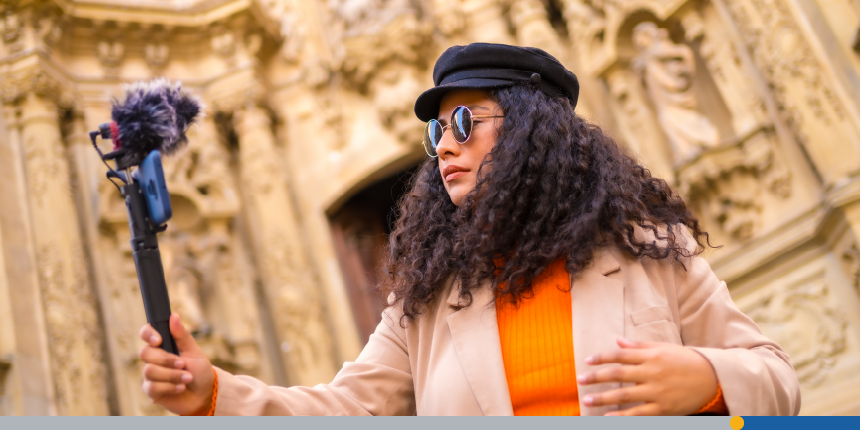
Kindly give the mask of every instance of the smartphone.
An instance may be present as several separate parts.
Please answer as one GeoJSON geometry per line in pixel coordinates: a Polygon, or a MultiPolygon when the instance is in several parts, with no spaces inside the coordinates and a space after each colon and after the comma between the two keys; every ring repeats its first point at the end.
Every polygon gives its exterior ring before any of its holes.
{"type": "Polygon", "coordinates": [[[151,223],[155,226],[163,225],[172,217],[172,211],[169,194],[167,188],[162,165],[160,152],[156,150],[147,155],[141,163],[139,168],[136,172],[138,181],[144,194],[151,223]]]}

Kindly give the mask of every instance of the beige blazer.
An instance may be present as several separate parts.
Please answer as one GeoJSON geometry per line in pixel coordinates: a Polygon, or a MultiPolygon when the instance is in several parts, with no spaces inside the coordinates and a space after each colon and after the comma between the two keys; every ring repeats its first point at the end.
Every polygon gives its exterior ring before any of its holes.
{"type": "MultiPolygon", "coordinates": [[[[272,387],[252,377],[234,375],[216,368],[219,384],[215,415],[513,415],[504,369],[493,297],[488,287],[473,294],[473,305],[464,308],[458,301],[457,286],[450,281],[437,301],[404,328],[399,324],[402,312],[397,305],[388,308],[376,330],[355,362],[347,362],[331,383],[311,387],[272,387]]],[[[716,371],[730,415],[796,415],[800,407],[799,383],[785,351],[762,334],[754,322],[735,307],[725,283],[718,280],[703,257],[694,257],[685,261],[686,270],[671,260],[633,259],[615,248],[598,252],[591,266],[571,282],[575,364],[578,374],[586,370],[585,358],[596,353],[618,348],[616,338],[622,335],[632,340],[668,342],[690,346],[706,357],[716,371]]],[[[610,383],[578,387],[580,397],[620,386],[610,383]]],[[[582,415],[601,415],[618,407],[586,407],[581,404],[582,415]]]]}

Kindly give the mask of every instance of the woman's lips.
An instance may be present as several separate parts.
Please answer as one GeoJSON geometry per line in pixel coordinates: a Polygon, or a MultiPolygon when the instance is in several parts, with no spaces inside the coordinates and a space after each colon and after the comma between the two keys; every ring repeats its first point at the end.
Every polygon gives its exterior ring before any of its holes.
{"type": "Polygon", "coordinates": [[[456,179],[466,175],[469,172],[465,171],[457,171],[459,172],[452,173],[445,177],[446,182],[449,182],[456,179]]]}
{"type": "Polygon", "coordinates": [[[449,165],[443,169],[443,176],[446,182],[449,182],[456,179],[466,175],[469,171],[469,169],[460,166],[454,165],[449,165]]]}

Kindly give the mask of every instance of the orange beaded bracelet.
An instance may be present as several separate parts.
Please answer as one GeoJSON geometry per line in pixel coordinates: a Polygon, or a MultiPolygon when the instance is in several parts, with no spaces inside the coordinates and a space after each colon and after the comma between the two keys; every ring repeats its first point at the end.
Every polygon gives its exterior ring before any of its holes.
{"type": "Polygon", "coordinates": [[[209,410],[206,416],[214,416],[218,391],[218,377],[217,372],[213,366],[214,381],[213,394],[211,400],[211,405],[209,410]]]}
{"type": "Polygon", "coordinates": [[[707,412],[719,402],[722,398],[722,393],[720,385],[718,385],[718,389],[716,394],[714,398],[707,404],[694,413],[698,414],[702,413],[707,412]]]}
{"type": "Polygon", "coordinates": [[[216,400],[217,396],[218,388],[218,377],[217,372],[214,367],[212,368],[214,377],[213,389],[213,393],[210,404],[208,408],[205,412],[202,408],[194,413],[187,415],[188,416],[214,416],[216,400]]]}

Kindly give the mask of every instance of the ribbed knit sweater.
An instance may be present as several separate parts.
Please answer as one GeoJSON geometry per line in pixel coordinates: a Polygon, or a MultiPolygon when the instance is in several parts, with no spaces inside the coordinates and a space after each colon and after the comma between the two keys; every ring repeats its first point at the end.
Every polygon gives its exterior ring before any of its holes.
{"type": "Polygon", "coordinates": [[[565,260],[559,260],[549,266],[533,284],[534,296],[521,301],[518,307],[501,300],[497,301],[497,317],[506,377],[511,397],[514,415],[580,415],[574,358],[571,304],[569,275],[565,269],[565,260]]]}

